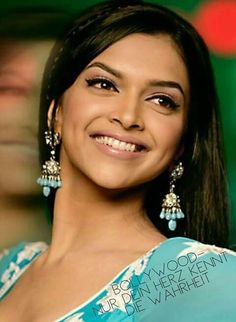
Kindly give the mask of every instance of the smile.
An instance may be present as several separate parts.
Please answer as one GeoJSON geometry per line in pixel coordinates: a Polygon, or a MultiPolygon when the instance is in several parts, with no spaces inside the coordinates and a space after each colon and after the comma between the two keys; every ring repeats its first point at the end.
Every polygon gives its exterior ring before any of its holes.
{"type": "Polygon", "coordinates": [[[105,136],[95,136],[94,138],[96,142],[100,143],[101,144],[107,145],[117,150],[131,152],[143,152],[146,150],[144,146],[132,143],[119,140],[111,137],[105,136]]]}

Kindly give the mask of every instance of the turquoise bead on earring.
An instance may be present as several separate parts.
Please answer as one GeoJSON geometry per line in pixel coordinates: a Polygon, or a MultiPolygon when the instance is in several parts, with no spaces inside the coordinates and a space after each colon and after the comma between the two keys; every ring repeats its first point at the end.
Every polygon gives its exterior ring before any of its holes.
{"type": "Polygon", "coordinates": [[[60,188],[62,185],[62,181],[58,178],[57,180],[53,179],[46,179],[41,177],[37,179],[37,183],[43,187],[43,195],[46,197],[48,197],[51,191],[51,188],[60,188]]]}

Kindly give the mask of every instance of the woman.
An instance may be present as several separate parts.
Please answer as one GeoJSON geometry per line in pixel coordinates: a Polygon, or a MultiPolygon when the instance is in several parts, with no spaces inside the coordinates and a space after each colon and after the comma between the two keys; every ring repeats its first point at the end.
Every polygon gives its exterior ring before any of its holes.
{"type": "Polygon", "coordinates": [[[235,285],[236,281],[233,273],[236,264],[235,253],[226,249],[201,243],[212,243],[227,247],[227,218],[223,163],[220,148],[215,89],[207,49],[195,30],[183,19],[163,7],[140,2],[124,1],[105,3],[95,6],[86,12],[77,20],[61,42],[56,45],[48,62],[44,79],[41,103],[41,137],[44,131],[49,151],[42,144],[43,168],[38,182],[43,188],[43,193],[48,197],[53,216],[53,228],[52,241],[49,247],[41,243],[23,243],[3,255],[1,262],[1,286],[0,321],[190,321],[213,321],[225,322],[234,320],[235,285]]]}

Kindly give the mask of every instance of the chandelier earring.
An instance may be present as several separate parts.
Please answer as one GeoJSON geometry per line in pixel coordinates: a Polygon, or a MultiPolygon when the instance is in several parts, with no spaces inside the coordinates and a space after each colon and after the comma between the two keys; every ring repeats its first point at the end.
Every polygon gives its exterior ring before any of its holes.
{"type": "Polygon", "coordinates": [[[50,153],[51,155],[49,160],[44,163],[42,167],[41,176],[37,179],[37,183],[41,186],[43,187],[43,196],[48,197],[52,188],[58,188],[62,186],[62,180],[61,182],[60,172],[61,168],[59,164],[55,159],[56,150],[56,146],[60,143],[60,137],[59,133],[49,130],[44,132],[46,144],[50,146],[51,150],[50,153]]]}
{"type": "Polygon", "coordinates": [[[168,228],[173,232],[176,228],[177,224],[176,219],[183,219],[185,216],[181,209],[180,204],[180,200],[179,196],[175,194],[174,190],[175,188],[175,184],[176,180],[181,178],[183,174],[184,168],[181,162],[179,162],[174,168],[171,173],[170,176],[170,190],[163,200],[161,214],[160,212],[159,218],[168,220],[168,228]]]}

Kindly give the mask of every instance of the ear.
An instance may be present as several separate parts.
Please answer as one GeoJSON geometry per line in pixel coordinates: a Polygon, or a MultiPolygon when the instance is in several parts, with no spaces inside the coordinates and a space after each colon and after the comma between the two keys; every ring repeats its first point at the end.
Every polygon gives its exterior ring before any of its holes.
{"type": "Polygon", "coordinates": [[[55,102],[54,100],[53,100],[50,105],[48,110],[47,119],[47,124],[49,129],[51,129],[53,128],[56,133],[57,131],[60,135],[61,134],[62,122],[62,108],[60,102],[56,107],[55,102]]]}

